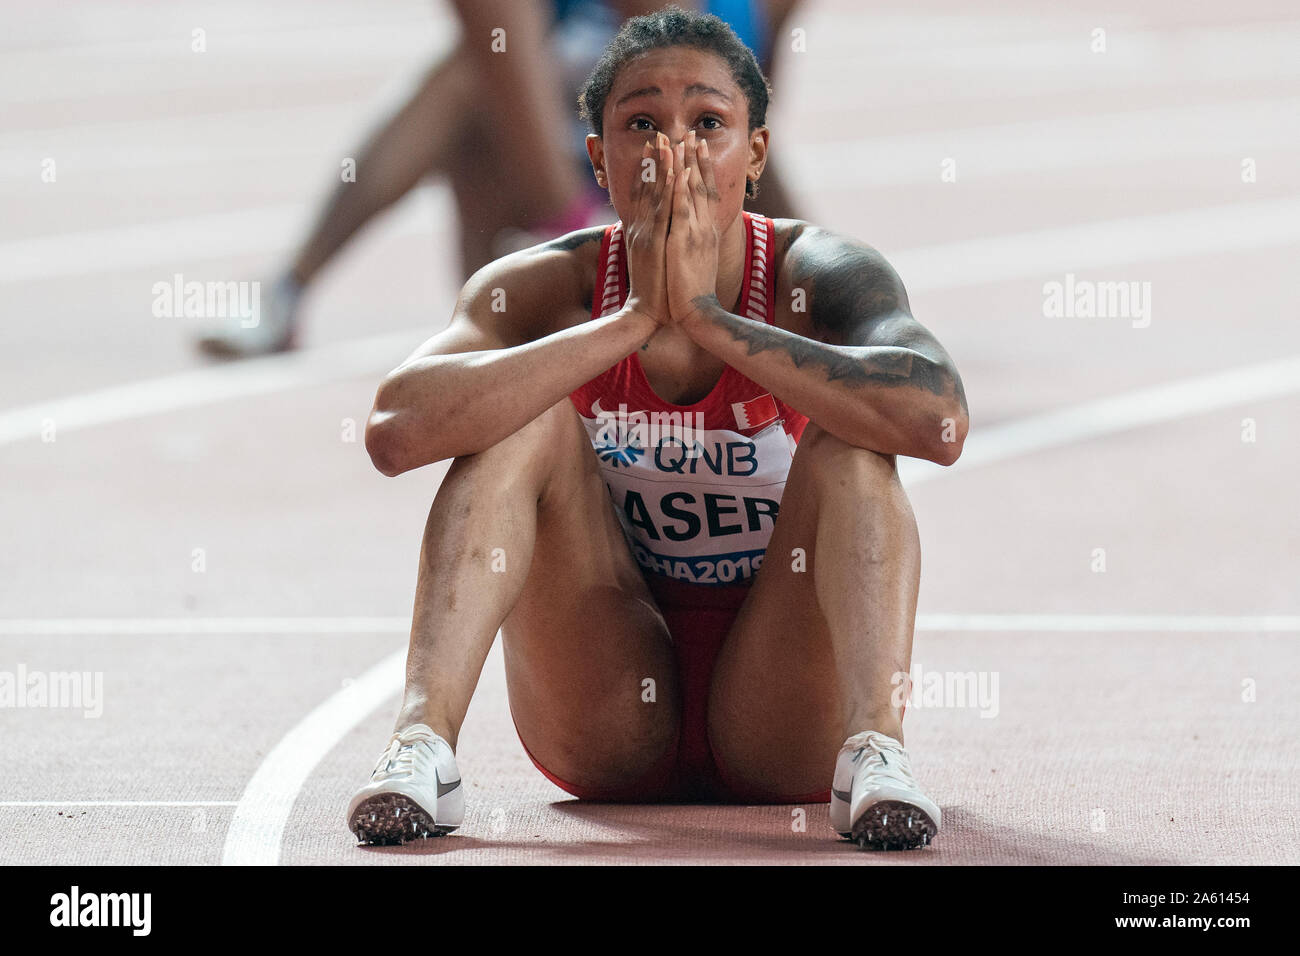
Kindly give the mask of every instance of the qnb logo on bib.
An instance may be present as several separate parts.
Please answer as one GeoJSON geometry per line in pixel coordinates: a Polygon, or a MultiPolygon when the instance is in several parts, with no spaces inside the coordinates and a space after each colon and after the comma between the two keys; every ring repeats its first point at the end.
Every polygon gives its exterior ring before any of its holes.
{"type": "Polygon", "coordinates": [[[791,459],[790,444],[779,419],[750,438],[730,429],[704,429],[698,420],[654,432],[645,413],[629,413],[625,421],[643,424],[643,429],[620,430],[609,418],[582,418],[602,463],[605,480],[639,563],[647,570],[693,583],[724,584],[746,579],[759,569],[778,511],[791,459]]]}
{"type": "Polygon", "coordinates": [[[601,461],[616,467],[633,465],[644,452],[642,447],[613,442],[612,443],[596,445],[595,449],[601,461]]]}
{"type": "Polygon", "coordinates": [[[596,400],[592,406],[598,428],[592,439],[595,450],[602,462],[617,468],[633,465],[649,449],[660,449],[666,442],[674,448],[682,449],[692,456],[698,453],[698,437],[704,434],[704,413],[664,412],[646,412],[642,410],[629,410],[625,403],[621,403],[615,411],[600,408],[600,401],[596,400]]]}

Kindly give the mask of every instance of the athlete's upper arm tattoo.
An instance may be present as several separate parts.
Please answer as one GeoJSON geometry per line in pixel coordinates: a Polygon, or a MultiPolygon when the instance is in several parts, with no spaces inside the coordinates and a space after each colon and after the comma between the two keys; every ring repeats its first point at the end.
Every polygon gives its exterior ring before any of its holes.
{"type": "Polygon", "coordinates": [[[601,240],[604,228],[600,226],[577,231],[557,238],[543,244],[545,249],[556,251],[571,251],[590,242],[597,242],[601,240]]]}
{"type": "Polygon", "coordinates": [[[800,222],[792,227],[781,252],[789,290],[809,313],[812,338],[795,337],[794,341],[753,323],[732,330],[735,336],[746,340],[751,353],[780,346],[786,350],[797,367],[811,364],[823,366],[828,380],[853,385],[877,384],[918,386],[941,396],[953,387],[964,410],[966,406],[964,391],[947,352],[924,326],[911,316],[906,291],[895,271],[878,251],[800,222]],[[878,350],[866,358],[827,350],[824,346],[873,347],[878,350]]]}
{"type": "Polygon", "coordinates": [[[855,346],[876,345],[909,345],[904,341],[882,340],[875,333],[882,320],[892,316],[910,316],[906,291],[894,270],[877,251],[818,229],[807,229],[800,226],[787,243],[787,266],[792,296],[801,293],[818,337],[831,344],[855,346]]]}

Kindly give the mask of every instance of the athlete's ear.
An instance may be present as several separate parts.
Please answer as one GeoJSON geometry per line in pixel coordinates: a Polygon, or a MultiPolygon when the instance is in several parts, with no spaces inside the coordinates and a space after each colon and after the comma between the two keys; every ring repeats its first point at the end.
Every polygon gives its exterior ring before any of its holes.
{"type": "Polygon", "coordinates": [[[751,132],[749,142],[749,155],[746,170],[746,178],[749,182],[756,183],[764,171],[768,154],[770,132],[766,126],[761,126],[751,132]]]}
{"type": "Polygon", "coordinates": [[[605,167],[605,156],[602,138],[594,133],[586,136],[585,143],[597,184],[604,189],[609,189],[608,175],[605,167]]]}

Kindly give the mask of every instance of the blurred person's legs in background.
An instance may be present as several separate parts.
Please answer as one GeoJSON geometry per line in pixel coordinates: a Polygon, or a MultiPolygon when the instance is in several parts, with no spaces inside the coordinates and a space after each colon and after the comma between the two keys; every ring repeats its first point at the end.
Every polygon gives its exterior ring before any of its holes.
{"type": "MultiPolygon", "coordinates": [[[[783,46],[788,38],[787,25],[791,14],[801,0],[728,0],[713,6],[728,7],[737,2],[748,2],[755,13],[761,38],[758,46],[752,46],[764,73],[775,88],[780,89],[773,76],[779,44],[783,46]]],[[[746,208],[771,218],[800,218],[781,174],[780,145],[775,143],[763,172],[757,196],[746,203],[746,208]]]]}
{"type": "Polygon", "coordinates": [[[462,21],[463,37],[456,51],[432,69],[410,99],[374,132],[358,153],[355,179],[337,184],[290,266],[275,282],[258,326],[244,329],[239,323],[222,323],[208,330],[199,341],[206,351],[224,355],[251,355],[292,348],[300,298],[320,270],[369,220],[405,195],[428,172],[448,175],[457,189],[474,188],[483,194],[458,198],[458,207],[474,216],[461,222],[462,275],[467,276],[493,258],[494,240],[509,227],[529,228],[546,237],[586,225],[601,202],[584,185],[582,171],[568,157],[569,109],[560,97],[561,83],[549,46],[550,4],[537,0],[453,0],[462,21]]]}
{"type": "MultiPolygon", "coordinates": [[[[411,97],[372,134],[358,152],[354,179],[337,183],[286,271],[273,281],[258,325],[247,329],[237,322],[221,322],[205,332],[199,342],[207,352],[227,356],[264,354],[294,347],[302,295],[333,256],[369,221],[407,194],[426,174],[445,175],[453,187],[458,213],[461,278],[508,252],[611,218],[606,197],[586,175],[585,130],[562,93],[576,91],[622,19],[663,8],[663,0],[451,0],[462,23],[462,40],[452,54],[432,68],[411,97]]],[[[799,0],[679,0],[682,6],[699,6],[725,19],[755,53],[768,76],[787,19],[799,0]]],[[[746,203],[751,210],[776,218],[793,217],[791,202],[774,162],[769,160],[757,197],[746,203]]]]}

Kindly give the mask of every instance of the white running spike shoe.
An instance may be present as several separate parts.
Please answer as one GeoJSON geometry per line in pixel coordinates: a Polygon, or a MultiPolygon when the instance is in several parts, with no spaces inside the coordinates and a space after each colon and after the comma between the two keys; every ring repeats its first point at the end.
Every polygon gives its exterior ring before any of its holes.
{"type": "Polygon", "coordinates": [[[197,339],[199,348],[208,354],[224,358],[243,358],[286,351],[294,347],[298,323],[298,309],[303,289],[291,277],[286,275],[270,283],[262,283],[263,287],[270,285],[269,294],[259,300],[258,314],[251,324],[248,319],[229,317],[210,320],[197,339]]]}
{"type": "Polygon", "coordinates": [[[921,791],[912,774],[909,755],[899,741],[878,731],[866,731],[848,738],[838,754],[833,778],[830,811],[830,824],[841,836],[854,841],[861,847],[875,849],[911,849],[927,846],[940,829],[941,817],[940,808],[921,791]]]}
{"type": "Polygon", "coordinates": [[[464,816],[464,790],[453,752],[448,743],[425,724],[414,724],[393,736],[372,773],[370,781],[352,797],[347,810],[347,824],[361,844],[389,845],[448,834],[460,827],[464,816]]]}

